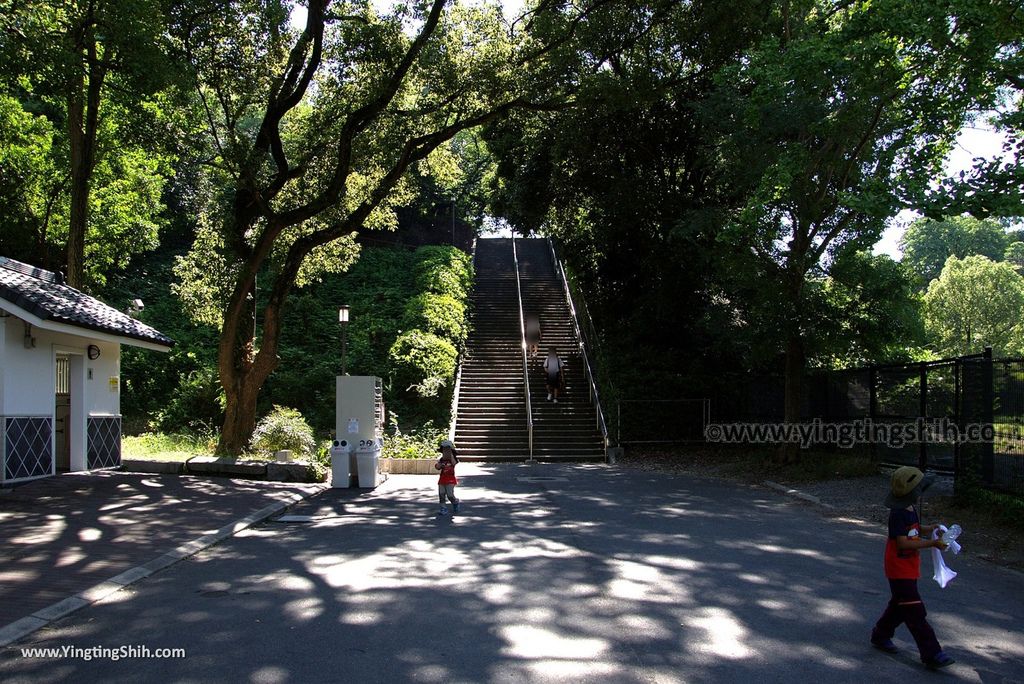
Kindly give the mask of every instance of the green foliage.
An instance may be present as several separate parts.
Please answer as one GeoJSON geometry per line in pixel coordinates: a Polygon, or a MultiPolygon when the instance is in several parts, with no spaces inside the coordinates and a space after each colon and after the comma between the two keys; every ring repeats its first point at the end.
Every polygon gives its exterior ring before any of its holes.
{"type": "Polygon", "coordinates": [[[926,328],[933,345],[940,354],[949,356],[981,352],[985,346],[991,346],[996,356],[1019,355],[1024,352],[1024,326],[1021,322],[1024,314],[1024,279],[1006,262],[994,262],[983,256],[969,256],[963,259],[951,256],[946,262],[939,277],[932,281],[924,298],[926,328]]]}
{"type": "Polygon", "coordinates": [[[998,523],[1010,526],[1020,530],[1024,530],[1024,498],[1010,494],[991,491],[978,486],[960,488],[955,498],[957,504],[973,510],[991,514],[998,523]]]}
{"type": "Polygon", "coordinates": [[[979,220],[970,216],[958,216],[939,221],[924,218],[916,220],[909,226],[899,242],[903,255],[902,262],[919,274],[923,287],[939,276],[950,255],[962,258],[973,255],[982,255],[994,261],[1002,261],[1010,243],[1010,237],[996,220],[979,220]]]}
{"type": "Polygon", "coordinates": [[[4,231],[0,231],[0,253],[31,263],[45,266],[38,249],[39,242],[44,242],[49,225],[47,217],[52,210],[52,198],[59,193],[58,160],[54,158],[54,137],[57,133],[49,119],[27,112],[17,99],[0,93],[0,179],[0,212],[3,216],[4,231]]]}
{"type": "Polygon", "coordinates": [[[223,415],[223,396],[216,369],[217,331],[212,327],[192,323],[182,302],[170,294],[170,285],[173,280],[172,266],[177,250],[172,247],[163,247],[151,253],[136,255],[128,272],[112,276],[99,296],[111,306],[124,310],[135,297],[143,300],[146,309],[135,315],[139,320],[170,336],[177,343],[168,353],[161,353],[129,346],[123,346],[121,361],[122,389],[121,401],[125,434],[156,430],[172,433],[187,431],[200,433],[210,431],[221,422],[223,415]]]}
{"type": "Polygon", "coordinates": [[[460,300],[448,295],[439,295],[432,292],[427,292],[410,299],[407,305],[403,324],[406,329],[412,328],[425,330],[449,341],[457,347],[462,347],[468,334],[465,306],[460,300]]]}
{"type": "Polygon", "coordinates": [[[69,279],[84,274],[82,284],[91,290],[102,287],[107,276],[126,268],[130,255],[156,247],[158,231],[167,223],[163,195],[175,156],[172,129],[159,103],[180,74],[175,61],[166,59],[166,24],[163,4],[149,0],[77,2],[29,0],[15,3],[0,0],[0,54],[5,68],[0,72],[0,95],[17,101],[31,119],[20,142],[32,141],[32,167],[23,164],[16,194],[0,193],[0,214],[15,217],[29,239],[12,246],[2,239],[7,255],[60,271],[67,265],[69,279]],[[84,237],[83,253],[73,260],[85,273],[62,260],[71,230],[84,237]],[[82,216],[71,210],[75,198],[81,198],[87,214],[82,216]]]}
{"type": "Polygon", "coordinates": [[[1024,275],[1024,242],[1017,241],[1010,244],[1006,249],[1003,256],[1005,261],[1009,263],[1019,274],[1024,275]]]}
{"type": "Polygon", "coordinates": [[[212,429],[218,422],[223,413],[224,408],[223,393],[214,368],[202,367],[191,371],[180,379],[173,393],[162,407],[157,409],[152,422],[161,429],[178,430],[185,429],[195,431],[212,429]]]}
{"type": "Polygon", "coordinates": [[[438,444],[446,435],[445,431],[428,423],[420,429],[409,433],[396,432],[395,434],[385,436],[381,456],[389,458],[436,458],[438,454],[438,444]]]}
{"type": "Polygon", "coordinates": [[[411,330],[400,335],[389,351],[394,370],[394,380],[398,389],[423,399],[430,399],[436,412],[440,412],[448,408],[454,387],[454,377],[458,352],[453,344],[433,334],[419,330],[411,330]]]}
{"type": "Polygon", "coordinates": [[[806,331],[809,351],[815,365],[836,368],[858,367],[872,363],[893,363],[911,360],[911,349],[924,345],[925,339],[920,296],[916,290],[914,274],[906,267],[885,255],[874,255],[860,250],[841,253],[834,261],[829,276],[811,281],[807,285],[811,322],[806,331]]]}
{"type": "Polygon", "coordinates": [[[250,441],[251,449],[260,452],[275,452],[281,450],[292,450],[297,457],[304,458],[314,456],[317,447],[313,434],[313,430],[297,410],[275,405],[272,412],[259,421],[250,441]]]}
{"type": "Polygon", "coordinates": [[[472,267],[469,256],[460,250],[441,246],[427,246],[417,249],[416,284],[418,290],[448,296],[458,300],[465,300],[470,290],[473,277],[472,267]]]}
{"type": "Polygon", "coordinates": [[[401,377],[390,351],[403,333],[432,331],[454,348],[460,347],[466,331],[465,301],[419,290],[415,281],[419,262],[428,255],[443,263],[468,264],[469,256],[449,246],[408,251],[402,249],[364,248],[349,272],[343,275],[331,274],[295,293],[286,312],[280,363],[265,385],[265,394],[276,402],[297,407],[321,435],[334,427],[334,377],[340,372],[341,332],[336,315],[338,304],[350,305],[350,322],[347,329],[347,371],[354,375],[377,375],[385,379],[385,402],[390,414],[400,416],[403,429],[413,429],[423,420],[433,419],[447,425],[449,406],[436,394],[425,396],[417,391],[405,391],[412,384],[425,389],[433,384],[450,388],[454,383],[453,372],[441,383],[411,368],[405,360],[401,377]]]}

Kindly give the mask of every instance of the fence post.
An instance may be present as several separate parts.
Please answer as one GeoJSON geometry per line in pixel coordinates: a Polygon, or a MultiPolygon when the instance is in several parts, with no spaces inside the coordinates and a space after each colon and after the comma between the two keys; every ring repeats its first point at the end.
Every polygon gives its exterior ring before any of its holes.
{"type": "Polygon", "coordinates": [[[877,463],[878,461],[874,424],[877,416],[877,368],[872,364],[869,368],[869,421],[871,428],[868,432],[867,438],[869,441],[871,458],[873,462],[877,463]]]}
{"type": "Polygon", "coordinates": [[[919,469],[924,472],[927,467],[927,446],[925,438],[925,422],[927,418],[927,396],[928,392],[927,373],[927,363],[921,362],[919,368],[919,423],[917,427],[917,434],[919,441],[919,469]]]}
{"type": "MultiPolygon", "coordinates": [[[[958,430],[961,431],[965,428],[962,421],[962,386],[961,375],[963,371],[963,364],[962,359],[957,358],[954,363],[954,421],[958,430]]],[[[963,473],[962,466],[962,462],[961,439],[954,440],[953,451],[954,481],[955,490],[960,488],[963,473]]]]}
{"type": "Polygon", "coordinates": [[[617,446],[621,446],[621,400],[617,400],[617,423],[616,427],[617,437],[617,446]]]}
{"type": "MultiPolygon", "coordinates": [[[[994,392],[993,351],[991,347],[985,347],[983,356],[982,369],[982,423],[994,427],[994,392]]],[[[990,486],[994,483],[994,442],[984,442],[980,445],[982,450],[981,467],[981,475],[984,483],[990,486]]]]}

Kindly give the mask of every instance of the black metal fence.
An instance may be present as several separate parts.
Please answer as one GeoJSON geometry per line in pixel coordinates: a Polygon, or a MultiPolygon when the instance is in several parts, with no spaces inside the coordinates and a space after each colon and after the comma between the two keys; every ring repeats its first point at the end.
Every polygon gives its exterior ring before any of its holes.
{"type": "MultiPolygon", "coordinates": [[[[992,359],[991,349],[981,354],[937,361],[810,373],[804,383],[801,423],[820,425],[819,438],[823,433],[830,441],[816,441],[814,446],[870,455],[882,464],[909,465],[953,475],[960,481],[970,481],[989,488],[1024,494],[1024,359],[992,359]],[[861,426],[856,438],[842,445],[834,440],[836,426],[861,426]],[[832,432],[826,432],[824,426],[832,426],[832,432]]],[[[776,376],[755,376],[722,383],[711,399],[710,422],[714,424],[781,424],[783,420],[784,378],[776,376]]]]}
{"type": "Polygon", "coordinates": [[[700,443],[704,441],[705,430],[710,420],[710,401],[706,399],[619,399],[617,403],[614,425],[616,430],[615,437],[619,445],[700,443]]]}

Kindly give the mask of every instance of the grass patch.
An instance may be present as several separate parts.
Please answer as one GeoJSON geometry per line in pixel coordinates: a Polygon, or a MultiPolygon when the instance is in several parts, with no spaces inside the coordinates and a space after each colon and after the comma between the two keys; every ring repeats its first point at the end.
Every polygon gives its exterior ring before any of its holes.
{"type": "Polygon", "coordinates": [[[1024,533],[1024,498],[1009,494],[995,492],[979,488],[970,488],[958,493],[952,502],[959,508],[988,516],[997,524],[1013,528],[1024,533]]]}
{"type": "Polygon", "coordinates": [[[216,446],[216,437],[181,434],[144,433],[136,436],[125,436],[122,440],[122,458],[131,459],[173,461],[184,461],[194,456],[204,456],[213,454],[216,446]]]}

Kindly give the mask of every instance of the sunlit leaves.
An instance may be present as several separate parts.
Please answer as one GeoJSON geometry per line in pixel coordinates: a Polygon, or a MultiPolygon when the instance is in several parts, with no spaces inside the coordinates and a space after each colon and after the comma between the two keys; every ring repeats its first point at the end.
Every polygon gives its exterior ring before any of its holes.
{"type": "Polygon", "coordinates": [[[947,261],[939,277],[930,284],[924,299],[927,331],[937,351],[945,356],[978,353],[986,346],[991,346],[996,356],[1019,355],[1024,352],[1024,326],[1021,322],[1024,311],[1024,280],[1010,264],[994,262],[983,256],[969,256],[963,259],[952,256],[947,261]]]}

